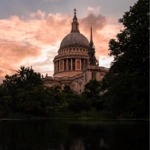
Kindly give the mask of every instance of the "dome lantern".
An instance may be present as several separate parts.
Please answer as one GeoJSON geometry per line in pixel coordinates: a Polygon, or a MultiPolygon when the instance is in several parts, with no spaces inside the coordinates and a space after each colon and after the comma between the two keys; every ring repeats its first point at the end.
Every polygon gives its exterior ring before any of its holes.
{"type": "Polygon", "coordinates": [[[72,28],[71,33],[75,32],[79,32],[80,33],[79,29],[79,25],[76,15],[76,9],[74,9],[74,16],[72,24],[72,28]]]}
{"type": "Polygon", "coordinates": [[[70,34],[66,35],[62,41],[60,45],[60,49],[65,48],[63,47],[68,47],[77,45],[82,46],[88,48],[89,46],[89,42],[87,38],[82,34],[80,33],[79,29],[79,25],[78,20],[76,14],[76,9],[74,9],[74,15],[73,19],[72,26],[70,34]]]}

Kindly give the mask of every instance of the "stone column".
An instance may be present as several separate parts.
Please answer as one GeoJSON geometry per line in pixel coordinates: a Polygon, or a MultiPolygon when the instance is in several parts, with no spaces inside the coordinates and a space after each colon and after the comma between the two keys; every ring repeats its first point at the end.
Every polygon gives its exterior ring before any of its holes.
{"type": "Polygon", "coordinates": [[[77,58],[75,58],[75,70],[77,70],[77,58]]]}
{"type": "Polygon", "coordinates": [[[60,71],[60,60],[58,60],[58,71],[60,71]]]}
{"type": "Polygon", "coordinates": [[[68,57],[66,60],[66,69],[67,71],[69,67],[68,66],[68,57]]]}
{"type": "Polygon", "coordinates": [[[81,57],[81,71],[83,68],[83,59],[81,57]]]}
{"type": "Polygon", "coordinates": [[[80,65],[80,71],[81,69],[81,59],[79,59],[80,65]]]}
{"type": "Polygon", "coordinates": [[[71,71],[72,69],[72,57],[71,59],[71,71]]]}
{"type": "Polygon", "coordinates": [[[77,70],[77,58],[75,58],[75,70],[77,70]]]}
{"type": "Polygon", "coordinates": [[[63,71],[65,71],[65,66],[66,68],[65,63],[65,58],[63,61],[63,71]]]}
{"type": "Polygon", "coordinates": [[[62,71],[64,71],[64,60],[62,60],[62,71]]]}

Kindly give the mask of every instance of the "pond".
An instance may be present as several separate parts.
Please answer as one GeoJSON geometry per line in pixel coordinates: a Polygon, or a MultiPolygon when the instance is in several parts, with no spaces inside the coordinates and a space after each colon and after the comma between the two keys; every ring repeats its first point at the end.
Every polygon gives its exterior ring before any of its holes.
{"type": "Polygon", "coordinates": [[[149,122],[147,121],[105,121],[78,121],[70,120],[52,119],[50,120],[6,120],[0,121],[0,150],[148,150],[149,142],[149,122]]]}

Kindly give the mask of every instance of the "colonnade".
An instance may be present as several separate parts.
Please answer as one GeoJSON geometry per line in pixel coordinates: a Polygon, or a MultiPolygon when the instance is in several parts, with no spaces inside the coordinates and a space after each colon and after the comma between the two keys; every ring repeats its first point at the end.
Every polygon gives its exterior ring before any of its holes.
{"type": "Polygon", "coordinates": [[[83,58],[64,58],[66,59],[61,59],[54,62],[54,69],[55,73],[58,72],[66,71],[77,70],[82,70],[83,66],[87,65],[87,59],[83,58]]]}

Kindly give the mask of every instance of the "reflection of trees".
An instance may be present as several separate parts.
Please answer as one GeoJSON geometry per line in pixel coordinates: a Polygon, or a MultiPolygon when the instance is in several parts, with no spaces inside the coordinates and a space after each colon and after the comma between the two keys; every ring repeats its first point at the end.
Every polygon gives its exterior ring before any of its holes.
{"type": "Polygon", "coordinates": [[[83,141],[80,139],[76,139],[78,140],[74,140],[72,146],[71,144],[70,150],[85,150],[85,146],[83,141]]]}
{"type": "MultiPolygon", "coordinates": [[[[74,139],[76,140],[72,141],[72,144],[68,147],[69,149],[68,150],[85,150],[85,145],[83,141],[81,140],[83,139],[74,139]]],[[[65,149],[64,144],[60,144],[59,146],[59,150],[66,150],[68,149],[65,149]]]]}
{"type": "Polygon", "coordinates": [[[29,120],[31,121],[18,121],[0,122],[0,149],[5,150],[9,150],[7,149],[14,150],[108,150],[112,149],[117,150],[128,150],[126,149],[138,150],[147,149],[148,143],[148,124],[122,124],[104,123],[96,125],[94,124],[77,124],[67,123],[61,120],[53,120],[45,121],[43,120],[35,121],[29,120]]]}

